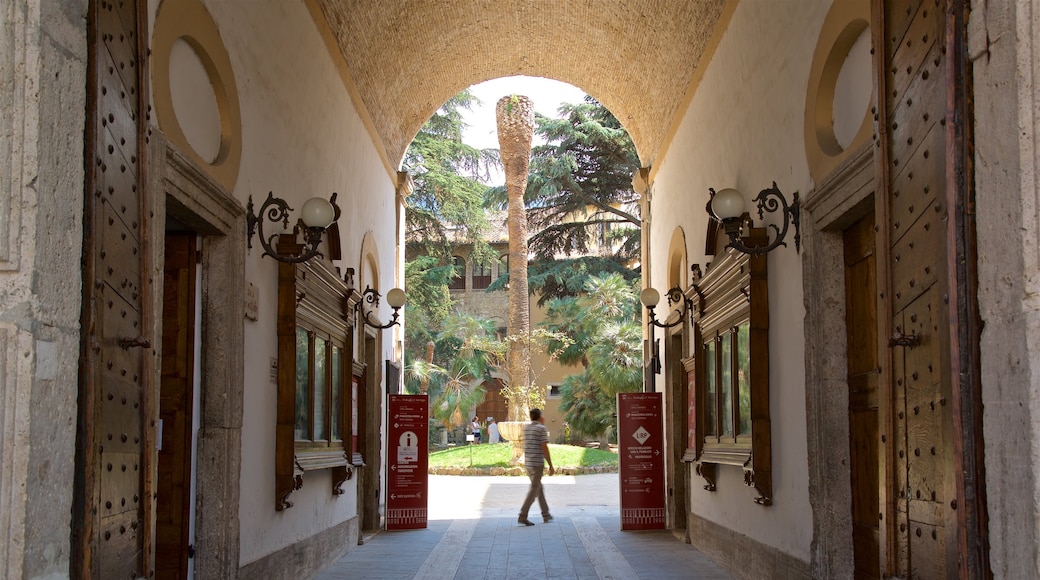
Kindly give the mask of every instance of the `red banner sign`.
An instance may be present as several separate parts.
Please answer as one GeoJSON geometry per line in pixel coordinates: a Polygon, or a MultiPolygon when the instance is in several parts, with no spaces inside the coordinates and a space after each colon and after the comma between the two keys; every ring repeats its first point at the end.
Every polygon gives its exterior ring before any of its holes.
{"type": "Polygon", "coordinates": [[[386,530],[423,529],[427,527],[428,483],[428,395],[411,395],[389,394],[386,530]]]}
{"type": "Polygon", "coordinates": [[[618,447],[620,463],[620,501],[622,530],[637,530],[664,529],[666,524],[666,504],[664,474],[663,408],[662,393],[620,393],[618,397],[618,447]]]}

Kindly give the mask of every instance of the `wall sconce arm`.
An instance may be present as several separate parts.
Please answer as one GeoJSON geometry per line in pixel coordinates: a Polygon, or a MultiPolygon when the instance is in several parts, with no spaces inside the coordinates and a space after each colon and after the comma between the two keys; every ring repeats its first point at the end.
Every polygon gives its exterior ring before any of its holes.
{"type": "Polygon", "coordinates": [[[362,293],[362,300],[358,302],[357,307],[360,311],[362,321],[369,326],[378,329],[388,329],[399,323],[400,309],[404,304],[405,300],[404,291],[398,288],[394,288],[387,293],[387,300],[393,311],[391,320],[387,324],[382,324],[371,318],[371,313],[370,309],[378,307],[381,299],[381,295],[377,290],[366,286],[366,288],[362,293]]]}
{"type": "Polygon", "coordinates": [[[248,198],[246,219],[248,248],[252,249],[252,240],[254,233],[258,235],[260,243],[264,250],[263,256],[270,256],[279,261],[289,263],[302,263],[320,254],[319,249],[323,235],[328,227],[339,219],[341,212],[336,202],[337,193],[333,193],[328,201],[320,198],[312,198],[305,203],[302,211],[303,216],[293,228],[292,233],[295,238],[302,228],[304,236],[304,244],[298,253],[287,254],[278,252],[274,242],[279,233],[265,234],[263,224],[267,221],[274,223],[281,222],[284,230],[289,229],[289,215],[293,210],[284,199],[273,197],[273,191],[268,196],[255,214],[252,196],[248,198]]]}
{"type": "Polygon", "coordinates": [[[662,322],[657,320],[654,310],[656,305],[652,304],[645,304],[648,311],[649,324],[653,325],[660,328],[671,328],[681,323],[685,318],[688,313],[692,313],[692,301],[686,298],[680,287],[676,286],[669,289],[665,294],[670,308],[679,303],[682,307],[676,307],[675,311],[679,313],[679,317],[674,321],[670,323],[662,322]]]}
{"type": "MultiPolygon", "coordinates": [[[[748,246],[744,243],[741,235],[745,227],[750,228],[755,226],[748,213],[742,213],[738,216],[718,215],[712,202],[717,194],[713,188],[709,188],[710,197],[707,209],[711,216],[722,223],[725,232],[730,240],[729,246],[745,254],[754,255],[764,254],[780,246],[787,246],[785,239],[791,225],[794,226],[794,238],[796,252],[800,253],[800,208],[798,191],[792,194],[792,203],[789,204],[774,180],[772,187],[763,189],[753,201],[757,204],[759,219],[764,220],[765,212],[774,213],[779,212],[783,220],[781,228],[774,224],[767,224],[774,233],[773,239],[768,245],[748,246]]],[[[722,190],[721,192],[729,193],[736,190],[722,190]]]]}

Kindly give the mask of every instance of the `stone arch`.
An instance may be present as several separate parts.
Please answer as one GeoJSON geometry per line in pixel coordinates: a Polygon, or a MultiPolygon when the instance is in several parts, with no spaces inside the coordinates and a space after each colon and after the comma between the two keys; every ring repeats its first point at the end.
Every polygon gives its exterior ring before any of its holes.
{"type": "Polygon", "coordinates": [[[685,289],[689,282],[687,249],[685,232],[681,226],[677,226],[673,232],[668,248],[667,259],[667,287],[671,288],[676,286],[685,289]]]}
{"type": "Polygon", "coordinates": [[[562,3],[549,12],[532,3],[492,3],[481,6],[481,18],[461,19],[438,3],[401,4],[369,3],[355,5],[332,0],[308,0],[308,7],[347,83],[368,120],[374,139],[384,147],[386,164],[397,167],[409,143],[424,122],[447,99],[463,88],[489,79],[517,75],[536,76],[562,81],[581,88],[608,107],[630,134],[643,165],[652,167],[669,140],[718,40],[716,30],[724,28],[737,3],[718,0],[656,3],[646,11],[635,11],[621,3],[562,3]],[[623,34],[587,34],[588,31],[619,31],[623,34]],[[436,75],[420,74],[424,71],[437,71],[436,75]]]}
{"type": "Polygon", "coordinates": [[[369,231],[363,236],[361,246],[359,253],[358,289],[363,291],[367,285],[379,290],[379,257],[378,246],[373,232],[369,231]]]}

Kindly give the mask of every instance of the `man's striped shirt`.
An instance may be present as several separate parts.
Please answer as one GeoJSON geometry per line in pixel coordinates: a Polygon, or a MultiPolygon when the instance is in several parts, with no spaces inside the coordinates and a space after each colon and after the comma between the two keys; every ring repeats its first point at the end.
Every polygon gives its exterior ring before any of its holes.
{"type": "Polygon", "coordinates": [[[532,421],[524,426],[524,463],[526,467],[539,466],[544,466],[545,459],[542,450],[542,443],[548,443],[549,431],[544,425],[537,421],[532,421]]]}

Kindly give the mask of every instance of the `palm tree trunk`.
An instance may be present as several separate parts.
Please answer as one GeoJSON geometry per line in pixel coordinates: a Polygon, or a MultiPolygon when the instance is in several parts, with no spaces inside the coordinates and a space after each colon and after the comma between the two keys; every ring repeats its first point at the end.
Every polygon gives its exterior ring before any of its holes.
{"type": "MultiPolygon", "coordinates": [[[[524,339],[512,341],[507,363],[509,379],[515,392],[519,391],[526,393],[530,386],[530,361],[529,342],[526,338],[530,331],[529,307],[527,222],[524,198],[528,177],[531,147],[534,125],[534,112],[532,100],[524,96],[512,95],[501,98],[496,105],[497,129],[501,156],[504,166],[508,196],[509,273],[509,321],[508,334],[521,335],[524,339]]],[[[513,396],[509,402],[509,420],[525,421],[529,405],[527,396],[513,396]]]]}
{"type": "MultiPolygon", "coordinates": [[[[425,360],[428,365],[432,365],[435,346],[434,341],[429,341],[426,345],[426,353],[425,360]]],[[[429,382],[429,375],[427,374],[420,379],[420,394],[425,396],[428,392],[429,382]]]]}

